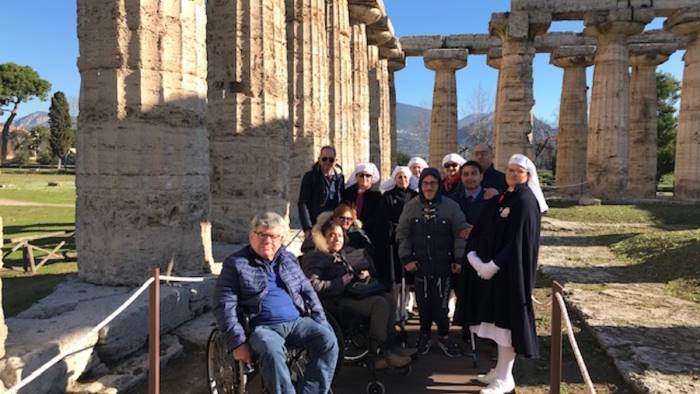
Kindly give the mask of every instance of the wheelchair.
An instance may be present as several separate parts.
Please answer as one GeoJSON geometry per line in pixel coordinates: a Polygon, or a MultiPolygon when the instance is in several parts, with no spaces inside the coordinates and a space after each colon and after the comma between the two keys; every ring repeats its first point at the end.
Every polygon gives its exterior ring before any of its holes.
{"type": "MultiPolygon", "coordinates": [[[[372,353],[372,344],[368,334],[369,328],[369,319],[362,317],[337,309],[330,311],[326,307],[326,318],[333,329],[339,346],[338,364],[336,368],[336,377],[344,365],[351,365],[365,368],[369,371],[370,378],[365,387],[366,394],[384,394],[386,390],[384,384],[379,380],[378,371],[374,366],[374,359],[380,355],[372,353]]],[[[406,377],[411,371],[411,364],[401,368],[389,368],[381,370],[387,373],[395,373],[406,377]]]]}

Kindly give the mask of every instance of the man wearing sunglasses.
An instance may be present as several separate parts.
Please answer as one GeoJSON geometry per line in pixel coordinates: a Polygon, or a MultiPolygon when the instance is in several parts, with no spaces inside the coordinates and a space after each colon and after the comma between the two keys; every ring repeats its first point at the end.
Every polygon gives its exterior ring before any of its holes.
{"type": "Polygon", "coordinates": [[[341,203],[341,195],[344,189],[344,178],[341,168],[336,165],[336,151],[334,147],[330,146],[325,146],[321,148],[318,160],[308,172],[303,176],[300,189],[298,203],[299,218],[303,229],[306,235],[310,236],[311,229],[320,213],[333,210],[341,203]]]}

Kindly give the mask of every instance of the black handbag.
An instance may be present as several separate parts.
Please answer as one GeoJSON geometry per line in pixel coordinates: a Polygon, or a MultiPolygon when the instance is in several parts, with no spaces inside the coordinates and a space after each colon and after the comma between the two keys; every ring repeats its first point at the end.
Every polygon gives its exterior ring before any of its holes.
{"type": "Polygon", "coordinates": [[[357,280],[350,283],[345,287],[345,293],[350,296],[354,298],[361,299],[371,296],[380,294],[386,291],[385,287],[378,279],[371,277],[366,281],[357,280]]]}

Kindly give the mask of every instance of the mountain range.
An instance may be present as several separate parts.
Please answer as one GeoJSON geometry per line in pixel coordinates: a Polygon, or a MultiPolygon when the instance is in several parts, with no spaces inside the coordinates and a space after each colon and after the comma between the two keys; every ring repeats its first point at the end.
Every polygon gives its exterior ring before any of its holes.
{"type": "MultiPolygon", "coordinates": [[[[23,117],[17,118],[13,121],[11,126],[15,128],[28,130],[34,127],[39,126],[43,126],[48,127],[49,123],[49,119],[48,112],[41,111],[37,111],[23,117]]],[[[77,124],[77,117],[72,116],[71,119],[72,126],[75,128],[77,124]]]]}

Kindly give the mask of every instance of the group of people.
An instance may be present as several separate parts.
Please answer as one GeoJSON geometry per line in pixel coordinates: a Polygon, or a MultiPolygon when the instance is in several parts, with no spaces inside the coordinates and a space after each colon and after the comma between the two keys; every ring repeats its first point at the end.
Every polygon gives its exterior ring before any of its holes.
{"type": "Polygon", "coordinates": [[[336,317],[350,314],[367,319],[374,368],[403,367],[410,363],[414,354],[426,354],[435,343],[450,358],[461,353],[460,348],[449,336],[450,323],[463,327],[464,332],[493,340],[498,348],[497,366],[477,379],[488,386],[481,391],[487,394],[511,392],[515,387],[512,372],[516,352],[526,357],[538,357],[538,348],[531,297],[537,262],[541,213],[548,210],[533,162],[521,153],[511,156],[505,174],[493,168],[493,151],[486,143],[473,147],[470,161],[453,152],[442,158],[442,169],[430,168],[424,159],[412,158],[407,166],[397,166],[382,184],[375,164],[360,162],[346,180],[332,146],[322,147],[317,161],[302,180],[298,204],[300,222],[305,234],[300,263],[280,244],[282,236],[288,228],[280,216],[270,212],[254,217],[249,235],[250,244],[225,260],[214,296],[214,314],[235,360],[249,361],[254,353],[261,364],[264,380],[277,393],[294,393],[284,362],[284,347],[304,343],[311,355],[302,386],[305,393],[328,393],[339,347],[326,318],[326,312],[336,317]],[[414,348],[399,346],[396,333],[397,311],[407,307],[399,302],[397,287],[402,282],[413,286],[421,330],[414,348]],[[456,305],[451,322],[449,315],[450,294],[456,294],[456,305]],[[250,318],[250,327],[244,330],[240,320],[241,313],[250,318]],[[437,337],[434,342],[430,331],[433,323],[437,324],[437,337]]]}

